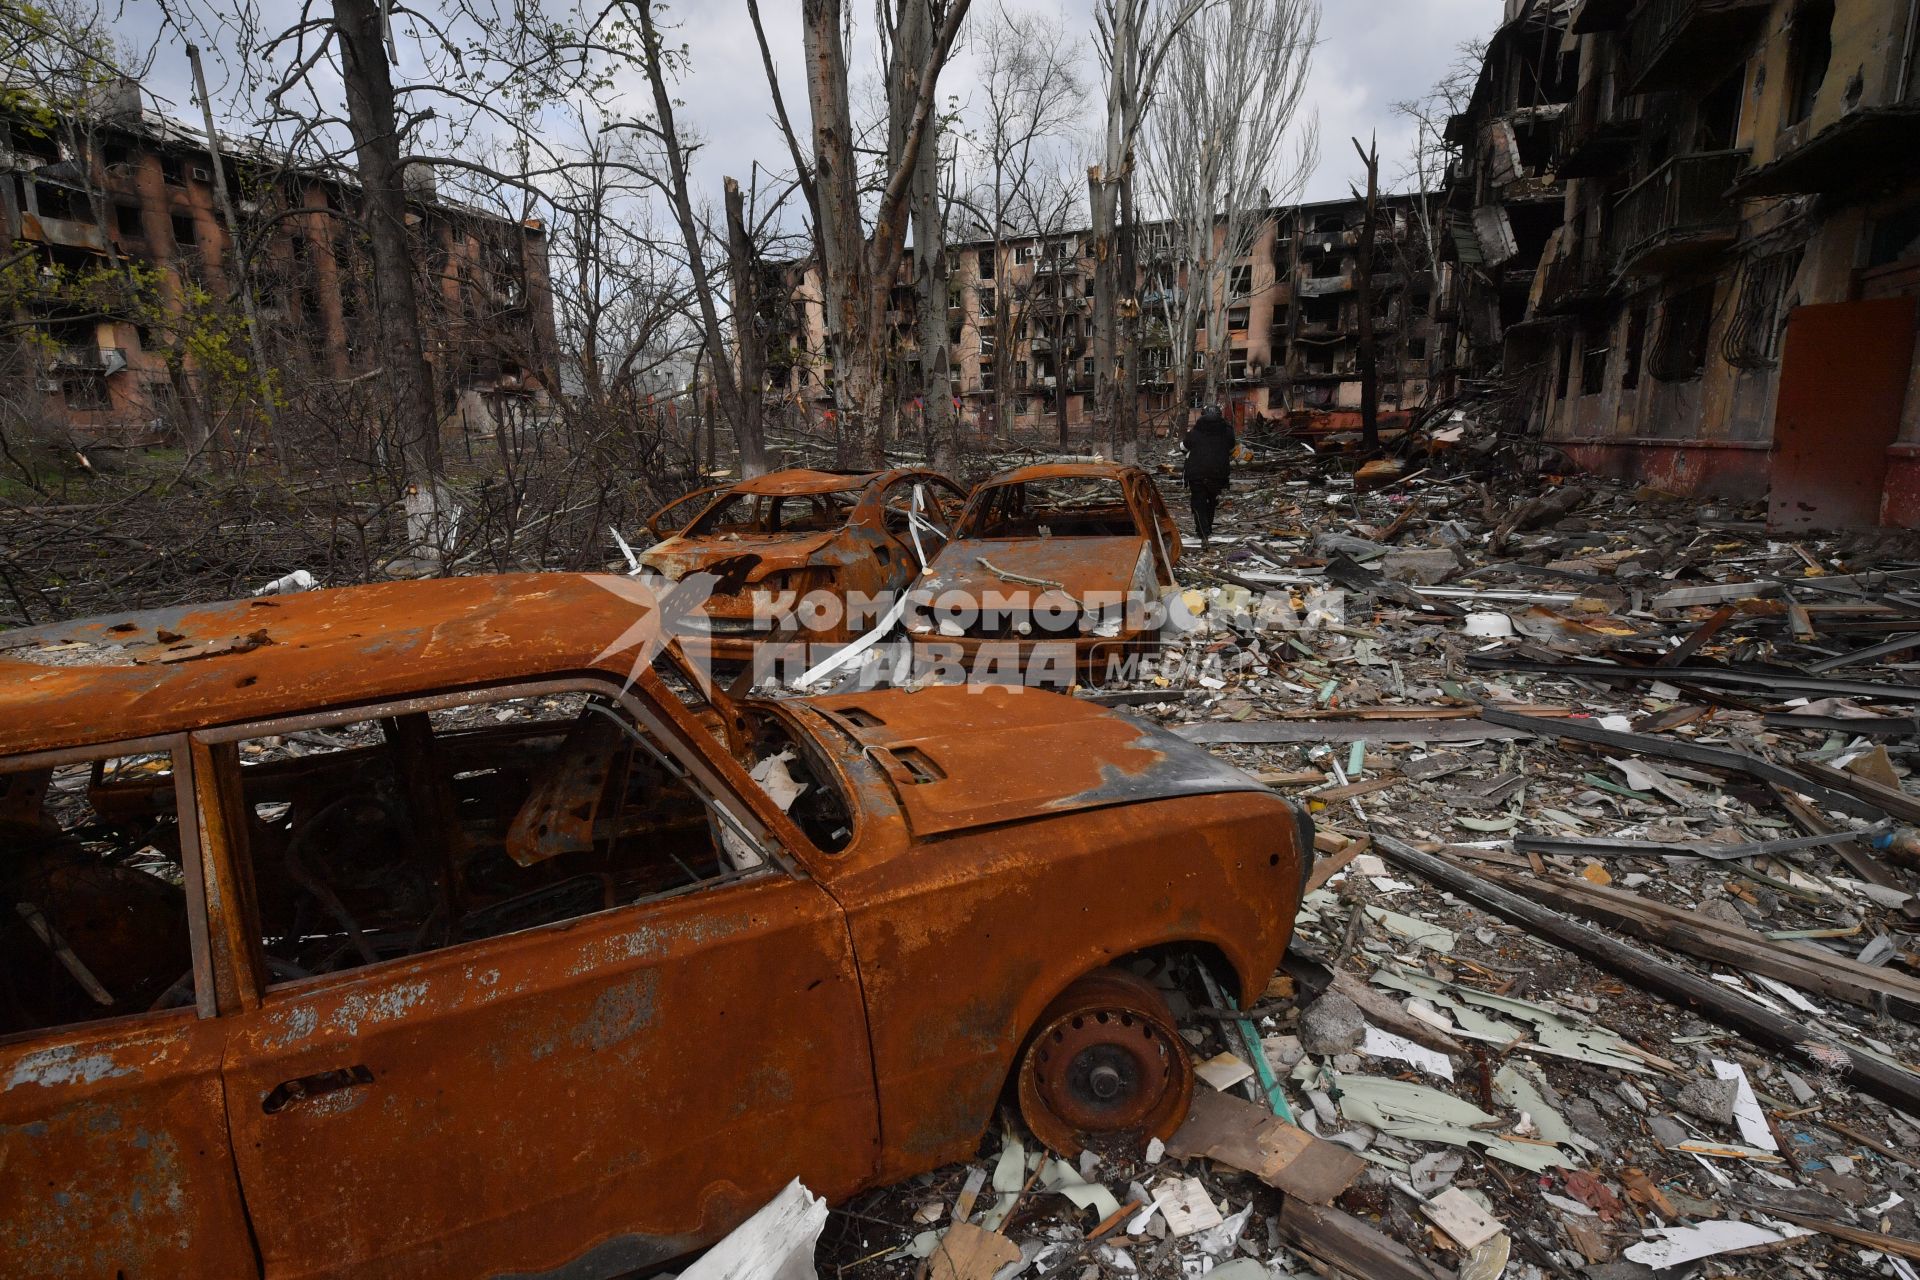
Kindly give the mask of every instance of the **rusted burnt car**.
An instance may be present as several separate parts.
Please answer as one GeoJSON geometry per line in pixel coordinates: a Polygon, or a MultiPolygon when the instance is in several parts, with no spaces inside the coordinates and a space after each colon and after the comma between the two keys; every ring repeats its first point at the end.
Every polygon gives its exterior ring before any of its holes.
{"type": "Polygon", "coordinates": [[[1181,548],[1179,532],[1151,478],[1139,467],[1092,462],[1025,466],[995,475],[975,488],[950,540],[933,562],[932,571],[915,589],[917,602],[907,624],[918,651],[967,674],[1022,675],[1101,679],[1121,674],[1114,668],[1157,647],[1164,616],[1159,603],[1173,589],[1181,548]]]}
{"type": "Polygon", "coordinates": [[[907,588],[942,544],[967,497],[954,483],[935,472],[913,468],[858,474],[790,468],[741,481],[700,503],[698,493],[676,501],[654,517],[655,532],[681,527],[639,556],[642,566],[677,581],[699,573],[714,579],[702,612],[711,637],[699,643],[709,657],[724,662],[747,661],[758,643],[784,631],[803,643],[829,644],[853,639],[878,620],[886,596],[907,588]],[[840,603],[835,611],[798,610],[799,603],[818,592],[840,603]],[[855,598],[882,602],[864,615],[844,607],[855,598]]]}
{"type": "Polygon", "coordinates": [[[768,702],[703,692],[670,650],[649,662],[606,651],[636,620],[620,579],[530,575],[382,585],[127,615],[0,634],[0,1231],[9,1275],[355,1277],[611,1275],[656,1264],[719,1238],[796,1176],[831,1199],[972,1155],[1003,1095],[1059,1150],[1170,1132],[1193,1088],[1187,1051],[1157,990],[1129,967],[1171,948],[1198,950],[1253,1001],[1281,956],[1297,907],[1312,829],[1290,805],[1194,746],[1095,705],[1023,689],[887,691],[768,702]]]}

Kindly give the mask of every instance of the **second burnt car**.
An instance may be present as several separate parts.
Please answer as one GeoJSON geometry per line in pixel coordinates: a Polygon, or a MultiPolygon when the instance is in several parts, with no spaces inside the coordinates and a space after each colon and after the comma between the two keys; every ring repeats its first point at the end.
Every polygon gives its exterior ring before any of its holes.
{"type": "Polygon", "coordinates": [[[947,477],[927,469],[903,468],[877,472],[844,472],[789,468],[677,500],[653,519],[657,532],[681,526],[638,557],[641,566],[676,582],[704,574],[710,590],[701,608],[708,636],[685,638],[687,646],[718,662],[751,661],[758,643],[779,635],[802,644],[832,645],[852,639],[878,620],[848,609],[850,602],[885,601],[914,582],[942,543],[965,502],[965,493],[947,477]],[[807,598],[835,601],[837,608],[798,608],[807,598]]]}
{"type": "Polygon", "coordinates": [[[520,575],[404,582],[117,615],[0,634],[0,1137],[0,1228],[8,1275],[171,1277],[607,1277],[649,1270],[720,1238],[797,1177],[831,1201],[971,1157],[1007,1097],[1056,1151],[1168,1136],[1184,1117],[1195,1074],[1153,975],[1175,954],[1212,965],[1245,1006],[1260,998],[1289,940],[1314,840],[1298,809],[1201,748],[1116,711],[1038,690],[948,687],[743,701],[705,688],[676,652],[626,651],[637,613],[632,579],[520,575]]]}
{"type": "Polygon", "coordinates": [[[1179,532],[1150,476],[1138,467],[1099,461],[1029,465],[993,475],[975,488],[949,540],[914,591],[915,605],[906,622],[918,659],[955,675],[1003,680],[1017,673],[1031,683],[1054,684],[1119,677],[1126,664],[1157,648],[1181,552],[1179,532]]]}

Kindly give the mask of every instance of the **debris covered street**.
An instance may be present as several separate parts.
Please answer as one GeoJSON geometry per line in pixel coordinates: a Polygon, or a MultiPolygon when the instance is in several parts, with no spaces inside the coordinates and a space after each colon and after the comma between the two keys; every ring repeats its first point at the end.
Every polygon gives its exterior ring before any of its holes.
{"type": "Polygon", "coordinates": [[[1709,509],[1589,478],[1543,475],[1522,488],[1448,454],[1359,493],[1345,463],[1280,440],[1239,473],[1209,551],[1190,550],[1183,577],[1205,596],[1205,626],[1186,641],[1192,678],[1082,693],[1170,726],[1312,809],[1320,851],[1288,961],[1261,1003],[1238,1018],[1196,965],[1160,972],[1201,1072],[1194,1119],[1166,1149],[1061,1162],[1040,1151],[1013,1116],[976,1162],[863,1197],[833,1215],[822,1241],[823,1274],[904,1275],[958,1215],[971,1172],[990,1171],[971,1218],[1020,1250],[1012,1276],[1348,1275],[1637,1277],[1702,1258],[1706,1274],[1909,1276],[1920,1257],[1913,1154],[1920,1146],[1914,874],[1919,803],[1905,795],[1916,696],[1904,663],[1920,636],[1920,549],[1908,534],[1776,540],[1742,507],[1709,509]],[[1260,1139],[1262,1124],[1281,1110],[1353,1162],[1260,1139]],[[1310,626],[1308,597],[1343,587],[1344,621],[1310,626]],[[1256,607],[1277,585],[1294,596],[1293,614],[1256,607]],[[1796,770],[1814,790],[1796,794],[1768,766],[1796,770]]]}

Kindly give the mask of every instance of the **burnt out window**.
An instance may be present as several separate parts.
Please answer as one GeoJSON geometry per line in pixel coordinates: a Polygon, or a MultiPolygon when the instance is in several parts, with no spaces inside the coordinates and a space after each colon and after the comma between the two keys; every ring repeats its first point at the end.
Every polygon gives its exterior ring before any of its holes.
{"type": "Polygon", "coordinates": [[[844,526],[861,493],[857,488],[819,493],[767,495],[735,494],[702,515],[686,530],[687,536],[762,537],[830,531],[844,526]]]}
{"type": "Polygon", "coordinates": [[[1709,331],[1713,316],[1714,284],[1706,283],[1673,295],[1664,304],[1650,363],[1650,371],[1655,378],[1668,382],[1687,381],[1701,376],[1705,367],[1709,331]]]}
{"type": "Polygon", "coordinates": [[[1622,369],[1621,387],[1628,390],[1636,388],[1639,384],[1648,318],[1648,307],[1639,305],[1630,311],[1622,369]]]}
{"type": "Polygon", "coordinates": [[[1582,336],[1580,393],[1585,397],[1600,393],[1604,388],[1608,360],[1611,348],[1605,343],[1606,333],[1583,332],[1582,336]]]}
{"type": "Polygon", "coordinates": [[[1804,0],[1793,9],[1790,21],[1786,115],[1784,125],[1791,126],[1811,117],[1820,90],[1824,83],[1833,51],[1832,32],[1836,7],[1832,0],[1804,0]]]}
{"type": "Polygon", "coordinates": [[[164,753],[105,757],[71,764],[0,772],[0,992],[0,1036],[194,1005],[195,983],[173,757],[164,753]]]}
{"type": "Polygon", "coordinates": [[[566,692],[423,710],[399,709],[391,716],[259,736],[226,749],[224,784],[244,819],[245,861],[252,871],[261,945],[272,982],[283,983],[486,939],[770,872],[778,867],[735,809],[715,802],[676,752],[610,697],[566,692]]]}
{"type": "Polygon", "coordinates": [[[977,275],[980,280],[992,280],[995,276],[995,256],[993,248],[984,248],[977,251],[977,275]]]}
{"type": "Polygon", "coordinates": [[[958,536],[970,538],[1097,537],[1133,537],[1140,533],[1118,479],[1110,476],[1058,476],[992,486],[979,493],[970,506],[958,536]]]}
{"type": "Polygon", "coordinates": [[[144,237],[144,228],[141,212],[138,206],[124,205],[115,205],[116,228],[122,236],[144,237]]]}
{"type": "Polygon", "coordinates": [[[184,248],[198,244],[198,232],[195,220],[190,214],[176,214],[171,215],[172,232],[176,245],[184,248]]]}

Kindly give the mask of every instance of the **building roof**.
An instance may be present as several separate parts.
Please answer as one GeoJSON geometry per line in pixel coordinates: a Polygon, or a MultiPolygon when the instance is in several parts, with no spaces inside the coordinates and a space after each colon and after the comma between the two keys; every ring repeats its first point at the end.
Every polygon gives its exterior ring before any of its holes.
{"type": "Polygon", "coordinates": [[[625,578],[569,574],[522,574],[406,581],[117,614],[0,633],[0,754],[106,743],[405,696],[431,690],[602,669],[626,673],[634,655],[606,653],[644,613],[625,578]]]}

